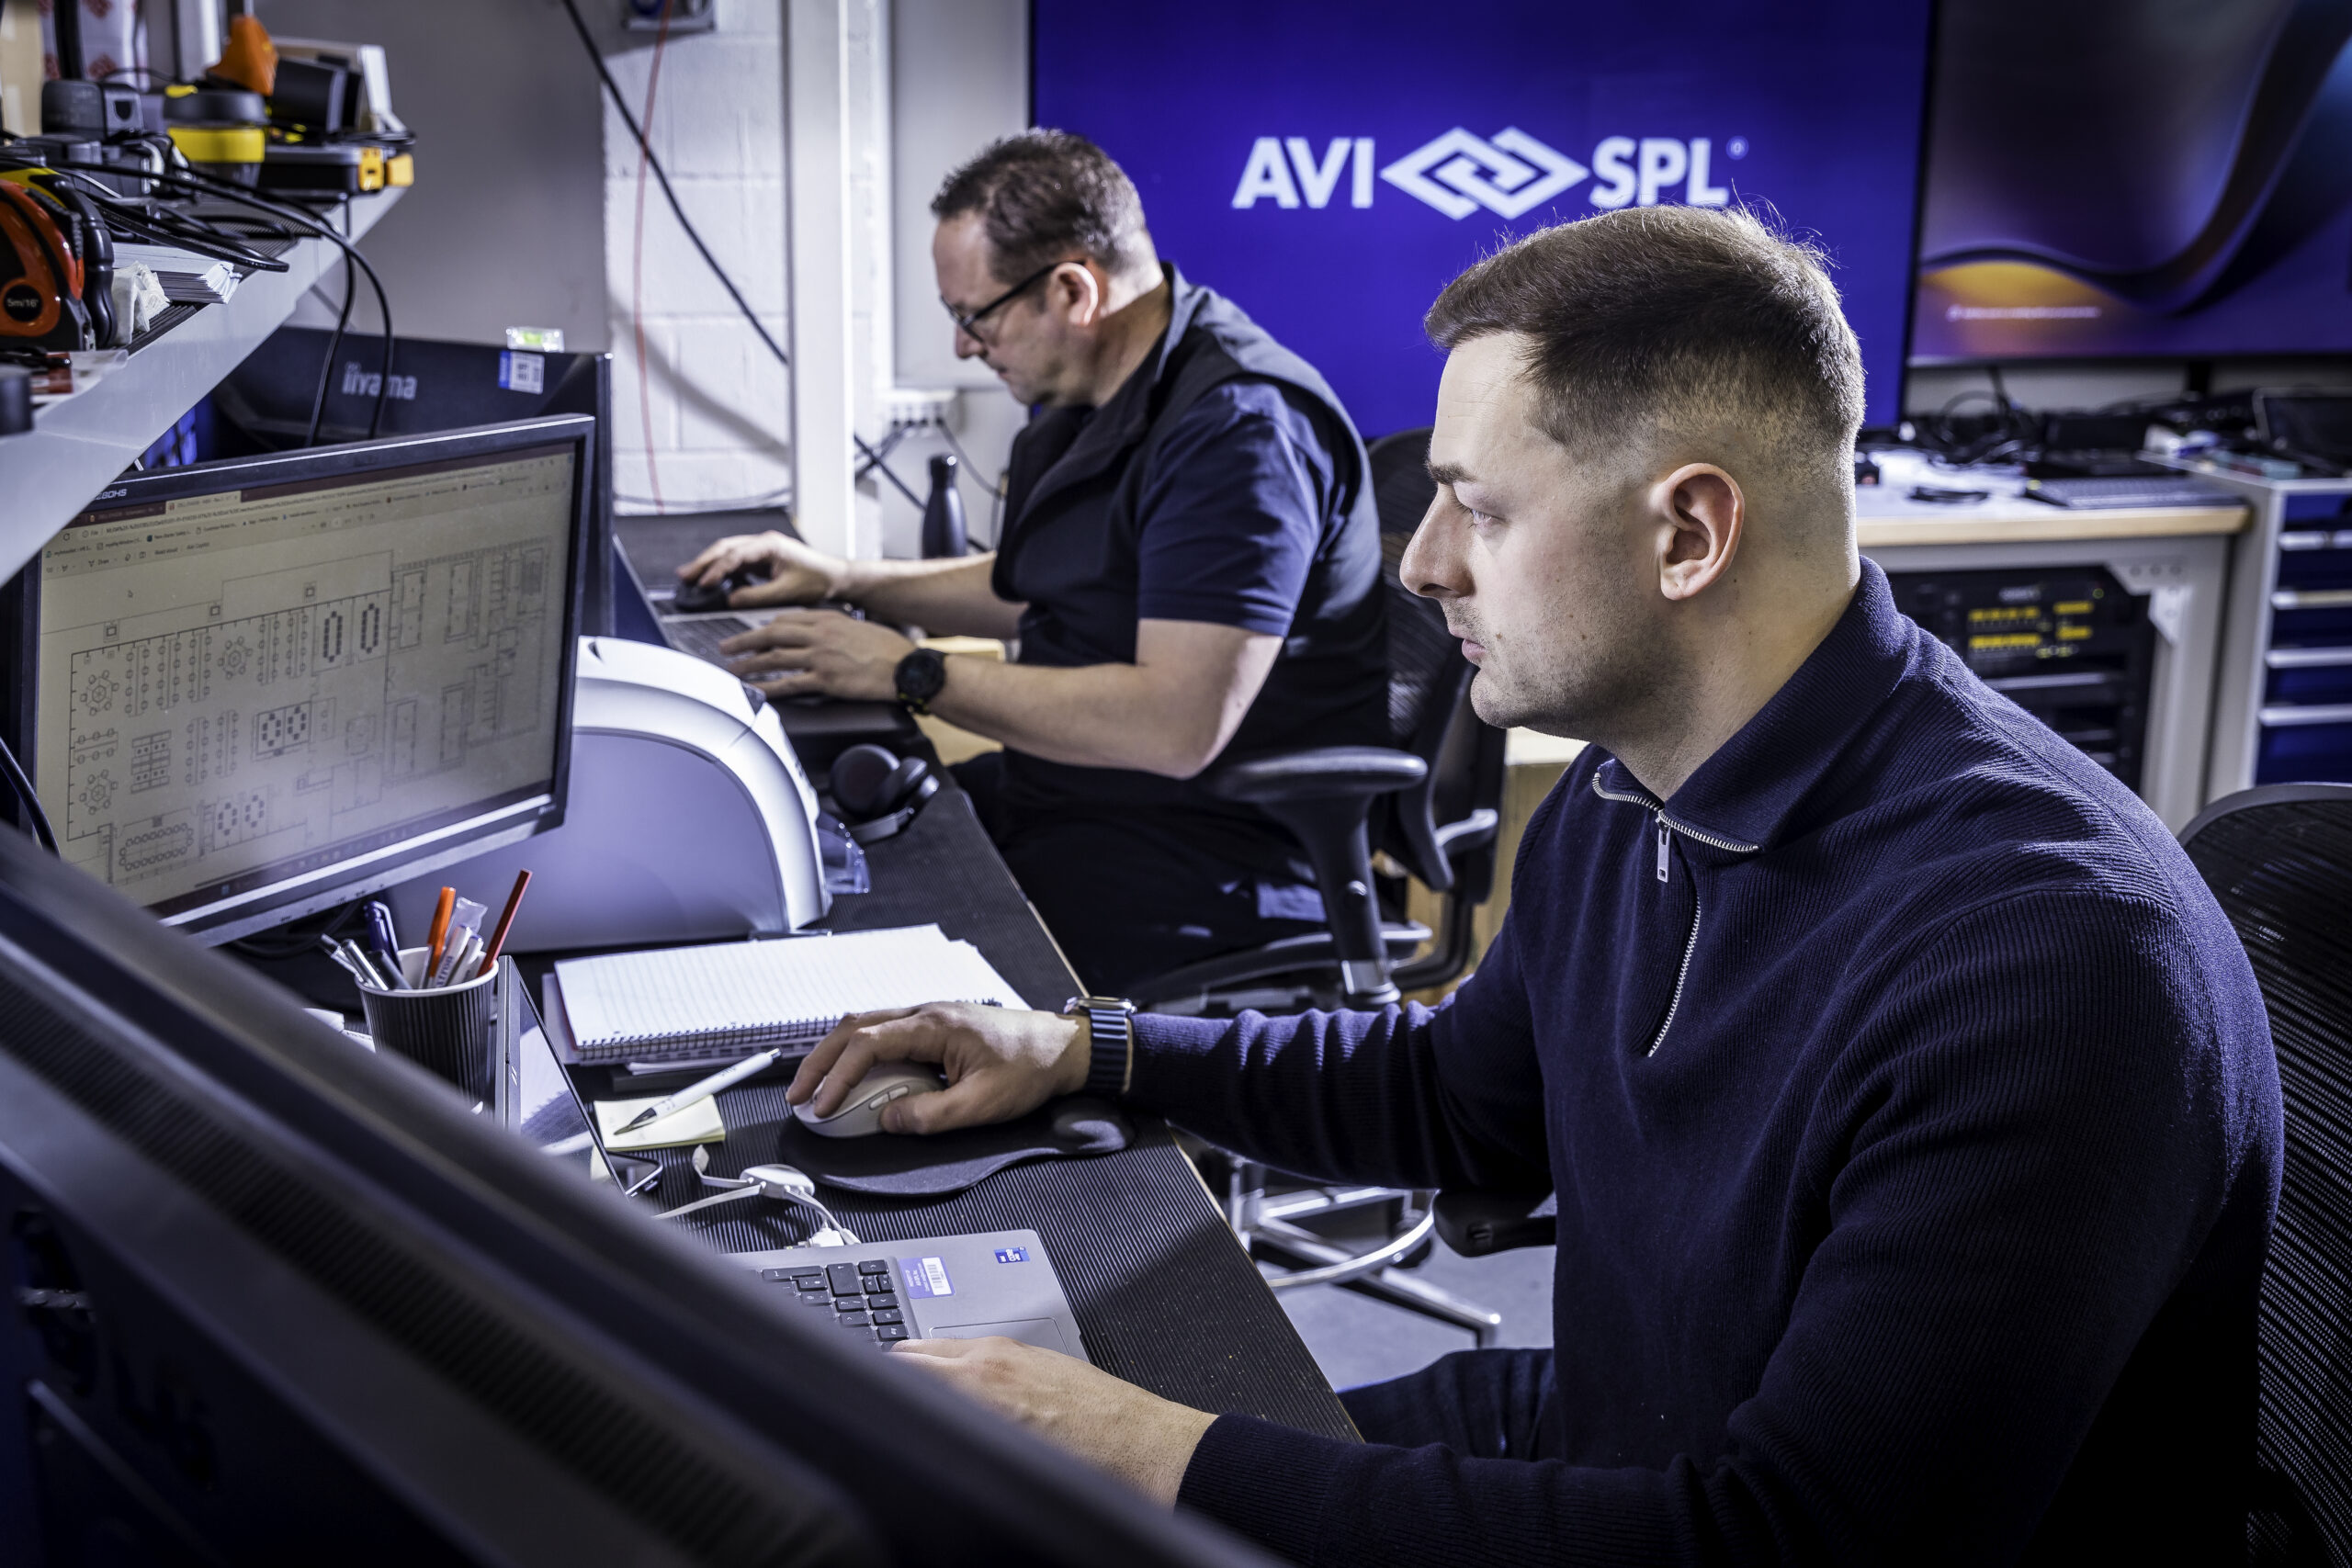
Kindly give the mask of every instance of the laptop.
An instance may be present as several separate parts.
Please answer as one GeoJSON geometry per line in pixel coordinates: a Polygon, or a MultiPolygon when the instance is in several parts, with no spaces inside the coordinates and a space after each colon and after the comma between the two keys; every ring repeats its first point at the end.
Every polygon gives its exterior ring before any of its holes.
{"type": "MultiPolygon", "coordinates": [[[[963,1338],[1001,1336],[1080,1358],[1086,1354],[1072,1309],[1036,1232],[1016,1230],[852,1246],[773,1249],[727,1255],[773,1286],[778,1297],[824,1314],[841,1331],[880,1348],[909,1337],[963,1338]]],[[[508,1037],[515,1043],[499,1099],[506,1123],[537,1145],[633,1195],[650,1188],[662,1173],[657,1160],[606,1151],[592,1111],[554,1054],[526,987],[509,986],[517,1009],[508,1037]]]]}
{"type": "Polygon", "coordinates": [[[783,1298],[826,1316],[852,1337],[885,1348],[902,1339],[1004,1337],[1083,1359],[1086,1353],[1072,1310],[1039,1236],[1029,1229],[837,1247],[795,1248],[732,1254],[730,1261],[755,1271],[783,1298]]]}

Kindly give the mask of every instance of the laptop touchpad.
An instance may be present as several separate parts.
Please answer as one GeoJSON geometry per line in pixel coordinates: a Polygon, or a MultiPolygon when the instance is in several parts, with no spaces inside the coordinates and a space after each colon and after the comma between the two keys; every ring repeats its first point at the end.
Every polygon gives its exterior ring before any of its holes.
{"type": "Polygon", "coordinates": [[[929,1337],[966,1339],[994,1336],[1010,1337],[1036,1347],[1071,1355],[1054,1320],[1041,1318],[1003,1322],[936,1326],[928,1330],[929,1337]]]}

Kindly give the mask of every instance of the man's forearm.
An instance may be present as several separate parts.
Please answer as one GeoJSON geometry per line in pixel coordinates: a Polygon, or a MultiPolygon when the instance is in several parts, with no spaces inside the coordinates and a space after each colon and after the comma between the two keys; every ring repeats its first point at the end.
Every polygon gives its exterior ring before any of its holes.
{"type": "Polygon", "coordinates": [[[918,626],[932,633],[1008,638],[1016,636],[1022,606],[998,598],[991,586],[992,554],[955,559],[847,561],[837,596],[859,605],[878,619],[897,624],[918,626]]]}
{"type": "Polygon", "coordinates": [[[1126,663],[1063,668],[1009,664],[975,657],[951,657],[947,683],[930,709],[946,721],[1035,756],[1073,765],[1130,769],[1182,778],[1195,773],[1216,742],[1190,733],[1174,720],[1181,704],[1165,689],[1165,674],[1126,663]],[[1152,716],[1157,722],[1139,722],[1139,716],[1152,716]]]}

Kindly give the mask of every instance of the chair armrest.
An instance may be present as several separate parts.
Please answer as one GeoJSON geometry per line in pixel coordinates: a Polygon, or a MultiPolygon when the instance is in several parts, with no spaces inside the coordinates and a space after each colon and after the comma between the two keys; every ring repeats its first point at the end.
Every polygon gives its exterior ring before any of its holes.
{"type": "Polygon", "coordinates": [[[1303,800],[1373,796],[1412,785],[1427,775],[1427,765],[1419,758],[1403,751],[1375,747],[1329,747],[1259,755],[1226,762],[1210,771],[1200,781],[1206,791],[1219,798],[1259,805],[1303,800]]]}
{"type": "Polygon", "coordinates": [[[1506,1193],[1449,1190],[1439,1192],[1434,1203],[1437,1233],[1458,1255],[1478,1257],[1525,1247],[1555,1245],[1556,1211],[1553,1193],[1506,1193]]]}

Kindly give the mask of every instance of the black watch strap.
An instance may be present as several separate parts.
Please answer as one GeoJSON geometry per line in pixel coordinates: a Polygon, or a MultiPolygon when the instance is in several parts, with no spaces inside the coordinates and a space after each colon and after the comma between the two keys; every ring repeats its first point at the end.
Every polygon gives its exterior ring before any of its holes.
{"type": "Polygon", "coordinates": [[[1133,1017],[1136,1004],[1124,998],[1082,996],[1069,998],[1062,1010],[1065,1016],[1085,1016],[1090,1025],[1090,1068],[1083,1093],[1102,1098],[1117,1099],[1130,1088],[1133,1064],[1133,1017]]]}

